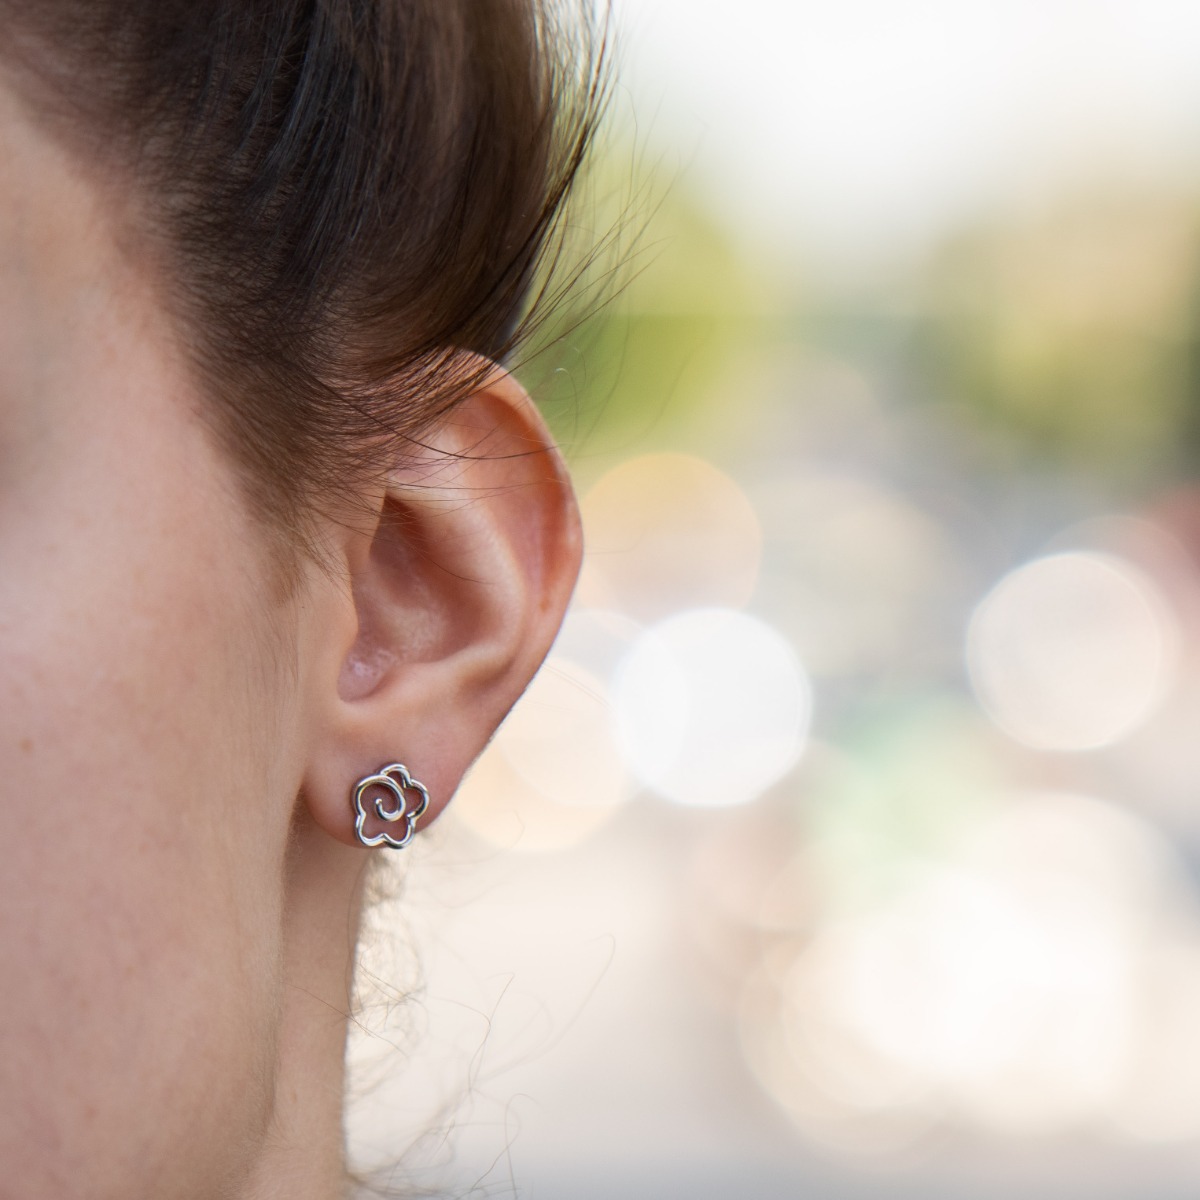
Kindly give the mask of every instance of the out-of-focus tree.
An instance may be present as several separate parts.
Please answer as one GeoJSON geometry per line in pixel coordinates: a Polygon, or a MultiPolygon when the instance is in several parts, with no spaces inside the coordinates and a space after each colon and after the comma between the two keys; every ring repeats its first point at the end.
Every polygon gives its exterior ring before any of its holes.
{"type": "Polygon", "coordinates": [[[928,265],[917,288],[917,326],[912,364],[924,393],[982,427],[995,454],[1055,461],[1096,471],[1120,484],[1139,485],[1194,466],[1200,435],[1200,416],[1197,412],[1195,305],[1200,274],[1200,227],[1194,202],[1172,196],[1109,195],[1076,198],[1035,219],[980,228],[948,240],[928,265]]]}

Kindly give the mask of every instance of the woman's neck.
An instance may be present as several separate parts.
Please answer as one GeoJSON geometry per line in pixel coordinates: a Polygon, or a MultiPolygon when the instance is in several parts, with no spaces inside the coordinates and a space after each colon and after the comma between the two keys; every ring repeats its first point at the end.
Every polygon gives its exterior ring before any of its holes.
{"type": "Polygon", "coordinates": [[[239,1200],[341,1200],[347,1191],[343,1118],[346,1044],[354,969],[354,949],[360,920],[364,873],[370,859],[364,853],[331,840],[310,823],[302,822],[292,842],[290,867],[285,874],[283,964],[280,986],[282,1010],[275,1061],[272,1108],[251,1176],[239,1200]]]}

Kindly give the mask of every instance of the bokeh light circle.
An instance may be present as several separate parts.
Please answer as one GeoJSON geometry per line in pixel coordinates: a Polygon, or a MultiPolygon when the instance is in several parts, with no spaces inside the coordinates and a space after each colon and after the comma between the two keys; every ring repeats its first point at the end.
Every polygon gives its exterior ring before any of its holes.
{"type": "Polygon", "coordinates": [[[1031,561],[1003,578],[976,609],[967,632],[966,661],[975,695],[989,716],[1009,735],[1031,748],[1076,751],[1092,749],[1116,742],[1133,731],[1155,711],[1176,663],[1178,635],[1168,607],[1153,581],[1134,565],[1113,556],[1072,551],[1031,561]]]}
{"type": "Polygon", "coordinates": [[[501,748],[511,766],[531,788],[559,804],[608,807],[627,798],[625,779],[616,745],[607,690],[601,679],[569,660],[556,657],[549,660],[504,725],[501,748]]]}
{"type": "Polygon", "coordinates": [[[681,804],[704,806],[736,805],[754,799],[791,769],[801,751],[808,731],[812,706],[811,687],[788,641],[761,620],[727,609],[709,608],[684,612],[650,627],[633,644],[615,673],[613,695],[619,743],[629,770],[645,787],[681,804]]]}
{"type": "Polygon", "coordinates": [[[1038,791],[1014,795],[938,857],[912,862],[907,878],[868,905],[849,906],[792,941],[776,941],[767,950],[743,997],[741,1032],[747,1061],[764,1087],[807,1132],[826,1137],[832,1118],[867,1135],[877,1126],[891,1138],[920,1132],[950,1113],[1004,1136],[1045,1136],[1099,1121],[1115,1121],[1139,1139],[1194,1137],[1198,1129],[1200,1038],[1193,1015],[1200,1000],[1200,922],[1184,869],[1154,826],[1097,797],[1038,791]]]}
{"type": "Polygon", "coordinates": [[[729,475],[701,458],[681,453],[659,453],[635,457],[610,470],[586,493],[581,506],[588,551],[579,590],[579,601],[586,606],[616,609],[640,620],[655,620],[682,608],[709,605],[739,607],[748,601],[758,582],[763,536],[756,512],[740,486],[729,475]]]}
{"type": "Polygon", "coordinates": [[[794,639],[805,666],[816,679],[859,676],[873,678],[904,663],[927,664],[932,656],[957,652],[953,642],[943,649],[946,626],[958,610],[961,567],[938,521],[901,492],[877,480],[806,464],[805,469],[759,480],[751,494],[763,524],[766,551],[756,609],[779,623],[794,639]]]}
{"type": "Polygon", "coordinates": [[[453,809],[462,823],[491,844],[529,851],[555,851],[575,845],[607,823],[614,811],[633,791],[619,751],[608,688],[602,678],[562,655],[551,656],[460,788],[453,809]]]}

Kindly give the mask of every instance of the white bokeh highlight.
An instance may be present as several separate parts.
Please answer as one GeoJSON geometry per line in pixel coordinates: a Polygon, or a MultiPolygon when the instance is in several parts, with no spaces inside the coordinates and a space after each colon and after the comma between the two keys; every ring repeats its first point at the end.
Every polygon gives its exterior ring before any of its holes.
{"type": "Polygon", "coordinates": [[[1098,798],[1064,793],[1034,793],[1014,797],[942,856],[912,865],[908,880],[877,903],[824,922],[817,934],[794,942],[794,951],[766,960],[761,974],[747,983],[741,1029],[748,1062],[769,1092],[810,1135],[844,1141],[848,1135],[893,1148],[927,1134],[947,1110],[1001,1136],[1045,1136],[1110,1120],[1145,1141],[1194,1138],[1200,1130],[1200,1034],[1193,1016],[1200,999],[1199,916],[1188,894],[1185,870],[1154,826],[1098,798]]]}
{"type": "Polygon", "coordinates": [[[618,741],[628,769],[645,787],[677,803],[699,806],[737,805],[754,799],[788,772],[802,751],[811,719],[812,697],[809,681],[790,644],[774,629],[754,617],[728,609],[708,608],[680,613],[649,628],[633,644],[615,674],[613,693],[618,741]]]}
{"type": "Polygon", "coordinates": [[[1067,751],[1091,750],[1119,741],[1148,720],[1160,702],[1176,666],[1179,630],[1156,584],[1137,567],[1114,556],[1074,552],[1038,558],[1005,576],[978,606],[968,628],[966,663],[977,700],[996,724],[1014,739],[1032,748],[1067,751]]]}

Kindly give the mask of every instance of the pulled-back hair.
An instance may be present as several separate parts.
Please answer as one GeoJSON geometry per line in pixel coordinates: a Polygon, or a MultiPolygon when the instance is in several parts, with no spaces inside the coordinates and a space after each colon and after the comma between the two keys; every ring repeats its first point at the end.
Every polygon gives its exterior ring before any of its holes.
{"type": "Polygon", "coordinates": [[[564,200],[593,135],[604,94],[604,37],[587,0],[572,6],[547,0],[0,0],[0,62],[54,130],[128,188],[139,227],[165,265],[169,299],[186,345],[213,399],[213,426],[240,466],[257,504],[286,531],[304,536],[316,507],[382,469],[480,382],[486,368],[463,350],[503,363],[537,320],[548,289],[529,300],[531,283],[555,254],[564,200]]]}

